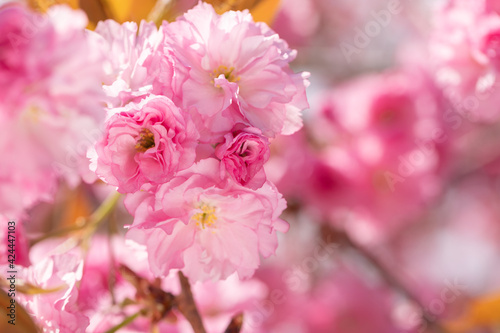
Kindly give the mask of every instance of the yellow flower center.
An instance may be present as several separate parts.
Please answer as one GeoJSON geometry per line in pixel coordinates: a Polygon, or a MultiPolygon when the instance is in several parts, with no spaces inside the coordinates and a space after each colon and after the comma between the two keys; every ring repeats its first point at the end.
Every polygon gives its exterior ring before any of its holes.
{"type": "Polygon", "coordinates": [[[139,138],[136,143],[135,148],[138,152],[144,152],[150,148],[155,147],[154,134],[148,129],[143,129],[141,130],[139,138]]]}
{"type": "Polygon", "coordinates": [[[215,207],[212,206],[205,203],[201,203],[198,207],[201,211],[202,212],[197,213],[192,216],[192,220],[196,221],[196,226],[202,229],[205,229],[205,227],[215,228],[215,222],[217,221],[217,217],[215,214],[215,207]]]}
{"type": "Polygon", "coordinates": [[[235,68],[231,66],[229,69],[227,66],[221,65],[216,69],[214,69],[211,75],[212,79],[211,81],[212,85],[214,83],[214,79],[219,77],[221,74],[230,82],[238,82],[240,79],[240,77],[235,75],[233,72],[235,68]]]}

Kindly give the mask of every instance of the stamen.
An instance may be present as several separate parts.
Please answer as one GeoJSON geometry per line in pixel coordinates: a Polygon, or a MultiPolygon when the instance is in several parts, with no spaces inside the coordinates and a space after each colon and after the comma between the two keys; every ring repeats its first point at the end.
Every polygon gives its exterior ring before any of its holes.
{"type": "Polygon", "coordinates": [[[215,214],[215,207],[212,206],[205,203],[201,203],[198,207],[202,212],[194,214],[192,217],[193,220],[196,221],[196,226],[202,229],[205,229],[205,227],[215,228],[215,222],[217,221],[217,217],[215,214]]]}
{"type": "Polygon", "coordinates": [[[214,79],[219,77],[222,73],[224,75],[226,79],[230,82],[237,82],[241,79],[240,78],[239,76],[235,76],[233,72],[235,68],[231,66],[229,69],[227,66],[221,65],[216,69],[214,69],[211,75],[212,78],[211,83],[214,84],[214,79]]]}
{"type": "Polygon", "coordinates": [[[155,145],[154,134],[148,129],[145,128],[141,130],[139,139],[138,139],[136,143],[135,148],[138,152],[144,152],[151,148],[156,146],[155,145]]]}

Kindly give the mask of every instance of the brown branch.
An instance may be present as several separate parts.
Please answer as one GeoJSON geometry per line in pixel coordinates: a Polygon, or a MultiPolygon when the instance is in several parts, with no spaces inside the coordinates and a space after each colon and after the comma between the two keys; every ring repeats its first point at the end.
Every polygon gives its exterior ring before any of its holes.
{"type": "Polygon", "coordinates": [[[193,297],[190,284],[188,279],[184,275],[180,270],[178,273],[181,286],[181,293],[175,298],[176,304],[178,309],[188,321],[191,325],[195,333],[206,333],[201,317],[198,311],[195,303],[193,297]]]}
{"type": "MultiPolygon", "coordinates": [[[[153,330],[157,323],[168,316],[173,307],[177,308],[182,315],[186,318],[191,325],[195,333],[206,333],[202,320],[193,297],[189,280],[179,271],[178,273],[181,287],[181,291],[179,295],[175,296],[168,292],[161,290],[161,279],[156,279],[152,282],[142,277],[125,265],[120,264],[118,269],[122,277],[130,283],[136,288],[136,301],[145,306],[144,313],[150,317],[153,330]]],[[[237,315],[233,320],[235,325],[242,322],[242,314],[240,319],[237,315]]],[[[238,333],[240,330],[234,330],[227,333],[238,333]]]]}
{"type": "Polygon", "coordinates": [[[243,323],[243,313],[237,313],[232,319],[228,326],[224,332],[225,333],[240,333],[243,323]]]}
{"type": "Polygon", "coordinates": [[[422,314],[422,319],[431,330],[432,331],[438,333],[446,333],[447,331],[442,325],[433,318],[425,311],[425,307],[417,296],[408,288],[394,275],[385,266],[373,253],[353,241],[346,232],[334,228],[330,226],[323,228],[322,233],[323,235],[327,234],[328,237],[333,236],[336,241],[353,249],[365,259],[378,273],[384,280],[388,284],[409,300],[419,307],[422,314]]]}
{"type": "Polygon", "coordinates": [[[163,20],[169,21],[174,21],[177,16],[181,14],[175,10],[177,0],[158,0],[153,7],[148,15],[147,20],[154,22],[157,26],[161,25],[163,20]]]}
{"type": "Polygon", "coordinates": [[[161,320],[167,316],[176,302],[176,297],[170,293],[164,291],[159,287],[155,285],[148,280],[142,277],[137,274],[124,264],[120,264],[118,269],[123,278],[133,285],[136,289],[136,301],[141,302],[145,307],[143,310],[147,313],[151,320],[152,326],[153,327],[161,320]]]}

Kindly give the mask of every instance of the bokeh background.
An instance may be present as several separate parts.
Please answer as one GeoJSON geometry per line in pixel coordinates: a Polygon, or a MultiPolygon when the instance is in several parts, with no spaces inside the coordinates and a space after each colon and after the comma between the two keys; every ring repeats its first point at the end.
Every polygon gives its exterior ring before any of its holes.
{"type": "MultiPolygon", "coordinates": [[[[253,279],[234,286],[235,290],[213,288],[198,300],[203,313],[208,317],[233,299],[231,293],[245,299],[245,321],[248,332],[280,332],[369,333],[405,332],[500,333],[500,92],[495,84],[498,71],[495,39],[486,49],[472,37],[484,33],[474,16],[479,2],[491,5],[490,16],[499,15],[494,7],[498,1],[316,0],[210,0],[218,11],[249,9],[255,20],[266,22],[299,53],[292,68],[312,73],[308,90],[310,109],[304,113],[304,129],[292,136],[279,138],[272,143],[272,156],[265,171],[289,203],[283,217],[291,224],[290,231],[281,237],[277,255],[266,260],[253,279]],[[476,50],[482,51],[488,60],[480,61],[476,50]]],[[[187,0],[97,0],[93,1],[29,1],[31,7],[41,11],[56,3],[65,3],[84,10],[90,18],[89,29],[93,29],[98,21],[111,18],[119,22],[147,20],[173,20],[198,2],[187,0]]],[[[43,235],[62,228],[71,228],[80,217],[89,215],[108,194],[106,186],[100,183],[72,188],[62,184],[54,204],[40,204],[30,211],[30,233],[43,235]]],[[[131,224],[131,218],[121,206],[98,232],[102,239],[123,233],[123,225],[131,224]]]]}

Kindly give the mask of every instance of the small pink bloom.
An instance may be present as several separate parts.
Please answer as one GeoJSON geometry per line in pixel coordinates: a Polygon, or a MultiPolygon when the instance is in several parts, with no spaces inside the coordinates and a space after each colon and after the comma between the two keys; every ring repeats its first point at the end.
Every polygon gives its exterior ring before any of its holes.
{"type": "MultiPolygon", "coordinates": [[[[163,34],[157,29],[155,23],[142,21],[139,28],[135,22],[127,22],[120,24],[112,20],[106,20],[98,23],[93,36],[97,38],[107,56],[106,69],[107,76],[104,82],[104,90],[110,99],[109,107],[118,107],[123,106],[132,101],[138,102],[152,92],[152,84],[155,79],[161,81],[163,87],[171,88],[171,84],[174,68],[168,56],[163,54],[162,47],[159,47],[163,34]]],[[[164,89],[161,94],[171,98],[173,94],[164,89]]]]}
{"type": "Polygon", "coordinates": [[[111,185],[118,186],[119,191],[125,193],[138,191],[144,183],[156,184],[163,183],[171,179],[179,171],[189,167],[195,162],[195,149],[199,135],[189,115],[175,106],[171,100],[163,96],[151,96],[138,103],[131,103],[121,109],[113,109],[116,113],[108,120],[104,137],[96,146],[97,157],[96,166],[96,173],[111,185]]]}
{"type": "Polygon", "coordinates": [[[205,121],[219,115],[233,103],[238,106],[237,113],[247,122],[261,130],[265,136],[273,137],[278,134],[290,134],[298,130],[302,125],[300,114],[308,105],[305,94],[305,88],[308,84],[307,73],[293,73],[288,64],[295,58],[296,52],[289,49],[287,44],[265,24],[254,22],[248,11],[240,12],[230,11],[218,16],[211,5],[201,2],[173,23],[162,25],[165,32],[164,46],[173,50],[173,54],[178,62],[179,101],[187,110],[194,108],[199,117],[205,121]]]}
{"type": "Polygon", "coordinates": [[[274,253],[277,247],[277,231],[285,232],[289,226],[278,217],[287,205],[274,186],[268,182],[256,191],[242,186],[229,179],[224,180],[220,178],[219,162],[215,159],[211,158],[199,162],[191,168],[180,173],[170,182],[159,186],[154,193],[141,191],[126,197],[125,205],[136,218],[126,237],[147,247],[151,270],[157,276],[166,276],[171,269],[180,268],[191,280],[224,279],[236,271],[241,279],[250,277],[260,264],[259,253],[266,257],[274,253]]]}
{"type": "MultiPolygon", "coordinates": [[[[84,333],[89,323],[89,319],[82,314],[77,304],[78,292],[78,282],[82,276],[83,262],[78,253],[72,252],[59,253],[59,249],[55,249],[52,242],[38,244],[30,252],[31,260],[34,264],[26,268],[17,266],[16,283],[31,286],[45,290],[44,292],[31,294],[16,293],[16,301],[22,305],[41,328],[43,332],[84,333]]],[[[9,271],[8,266],[2,266],[2,271],[9,271]]]]}
{"type": "Polygon", "coordinates": [[[229,133],[224,136],[225,142],[217,146],[215,153],[216,157],[221,160],[221,177],[225,177],[226,171],[234,180],[242,185],[257,188],[264,184],[266,177],[263,167],[269,158],[270,153],[269,148],[269,141],[266,137],[262,136],[260,131],[255,128],[245,128],[244,130],[234,133],[229,133]]]}

